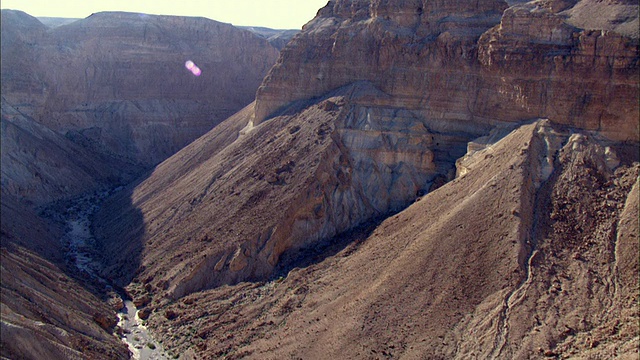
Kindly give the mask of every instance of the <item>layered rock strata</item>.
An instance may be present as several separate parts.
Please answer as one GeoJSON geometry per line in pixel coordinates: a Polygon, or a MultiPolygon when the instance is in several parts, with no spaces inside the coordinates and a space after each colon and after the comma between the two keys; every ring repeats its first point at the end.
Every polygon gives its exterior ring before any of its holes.
{"type": "Polygon", "coordinates": [[[26,115],[55,131],[90,149],[148,167],[165,159],[253,100],[256,88],[278,56],[278,51],[264,39],[229,25],[202,18],[159,16],[129,13],[99,13],[75,22],[49,29],[36,19],[19,12],[2,10],[2,88],[3,98],[26,115]],[[187,60],[195,62],[202,72],[196,77],[184,67],[187,60]]]}
{"type": "Polygon", "coordinates": [[[580,29],[566,22],[577,2],[505,2],[488,0],[474,3],[331,1],[286,48],[258,91],[254,108],[244,110],[161,166],[147,179],[111,203],[100,215],[99,233],[113,262],[105,273],[125,283],[134,278],[133,291],[150,292],[175,299],[196,291],[225,284],[269,278],[285,252],[316,246],[335,235],[409,204],[418,196],[443,184],[454,175],[453,164],[471,138],[487,134],[498,125],[522,123],[526,119],[548,113],[551,122],[592,131],[609,140],[637,140],[636,104],[638,48],[630,34],[580,29]],[[128,262],[120,254],[123,245],[136,259],[128,262]],[[129,210],[110,216],[123,207],[129,210]]]}
{"type": "Polygon", "coordinates": [[[472,123],[483,123],[491,119],[511,122],[540,117],[548,118],[557,123],[599,131],[611,139],[638,141],[638,33],[631,30],[638,20],[638,5],[617,2],[569,1],[546,1],[512,2],[509,7],[504,1],[485,0],[477,2],[391,1],[349,1],[335,0],[329,2],[289,45],[264,81],[257,94],[255,124],[263,121],[291,102],[315,97],[355,81],[367,80],[391,96],[389,102],[395,106],[422,111],[430,118],[463,120],[472,123]]]}

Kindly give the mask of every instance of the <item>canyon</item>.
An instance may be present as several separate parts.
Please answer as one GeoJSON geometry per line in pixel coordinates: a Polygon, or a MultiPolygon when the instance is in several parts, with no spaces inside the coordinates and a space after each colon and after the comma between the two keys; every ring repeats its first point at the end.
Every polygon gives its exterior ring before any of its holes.
{"type": "Polygon", "coordinates": [[[278,56],[278,50],[264,39],[230,25],[203,18],[187,18],[125,13],[97,13],[85,19],[68,20],[46,19],[50,27],[24,12],[2,9],[2,131],[2,356],[12,358],[129,358],[127,347],[111,334],[117,323],[113,307],[106,304],[102,287],[87,283],[85,275],[67,263],[61,240],[65,232],[65,221],[58,216],[79,197],[130,182],[252,101],[257,87],[278,56]],[[184,67],[187,60],[196,61],[202,74],[196,77],[184,67]]]}
{"type": "MultiPolygon", "coordinates": [[[[638,4],[630,1],[562,0],[511,1],[332,0],[296,35],[253,28],[263,38],[207,20],[114,13],[100,14],[49,30],[23,14],[6,33],[3,9],[2,168],[3,342],[32,333],[42,336],[43,352],[55,357],[127,358],[127,347],[110,333],[119,331],[111,300],[86,281],[56,270],[65,254],[53,245],[62,234],[58,213],[78,194],[121,186],[97,206],[89,224],[99,276],[138,306],[148,328],[164,348],[184,359],[469,358],[514,359],[547,358],[637,358],[640,336],[638,304],[639,90],[638,4]],[[74,308],[73,314],[92,331],[69,328],[68,321],[32,310],[33,291],[53,298],[71,290],[95,311],[74,308]],[[114,70],[94,71],[64,54],[90,53],[109,41],[100,35],[107,29],[131,48],[121,48],[131,68],[106,57],[102,62],[114,70]],[[48,58],[52,65],[77,64],[83,75],[52,81],[56,74],[32,75],[28,69],[40,69],[37,41],[62,52],[48,58]],[[215,29],[243,41],[241,61],[218,60],[224,47],[198,32],[215,29]],[[204,72],[198,78],[184,69],[175,49],[199,50],[192,58],[204,72]],[[161,62],[129,61],[152,49],[180,65],[176,73],[161,62]],[[193,48],[172,32],[151,31],[167,24],[186,27],[195,37],[193,48]],[[52,293],[20,279],[38,278],[44,273],[61,279],[52,293]],[[55,325],[80,338],[48,335],[36,329],[41,322],[55,325]],[[260,80],[237,85],[228,68],[260,80]],[[149,88],[116,86],[119,74],[149,88]],[[276,59],[279,36],[293,36],[276,59]],[[206,71],[214,63],[225,73],[214,75],[206,71]],[[157,36],[170,46],[147,45],[157,36]],[[21,263],[26,257],[34,259],[34,270],[21,263]],[[5,66],[5,49],[14,60],[5,66]],[[140,77],[143,68],[155,73],[140,77]]],[[[9,358],[26,350],[16,345],[9,358]]]]}

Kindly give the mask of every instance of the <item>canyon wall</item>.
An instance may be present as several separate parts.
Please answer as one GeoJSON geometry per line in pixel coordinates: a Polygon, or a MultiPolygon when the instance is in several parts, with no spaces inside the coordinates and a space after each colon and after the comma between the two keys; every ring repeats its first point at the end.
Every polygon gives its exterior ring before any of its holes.
{"type": "Polygon", "coordinates": [[[459,165],[464,174],[418,200],[403,211],[371,225],[322,251],[309,253],[316,258],[304,266],[293,267],[284,277],[265,282],[248,282],[189,294],[180,300],[155,304],[149,325],[165,335],[165,345],[209,359],[224,356],[247,359],[282,358],[324,359],[329,358],[442,358],[451,359],[638,358],[638,178],[640,166],[620,164],[613,150],[601,145],[591,136],[562,129],[543,119],[475,142],[459,165]]]}
{"type": "Polygon", "coordinates": [[[2,93],[5,100],[23,114],[89,149],[146,167],[157,164],[253,100],[256,88],[278,56],[278,51],[265,40],[230,25],[203,18],[192,18],[123,13],[99,13],[72,23],[48,29],[36,19],[18,11],[2,10],[2,93]],[[189,59],[201,69],[201,75],[197,77],[184,67],[189,59]]]}
{"type": "Polygon", "coordinates": [[[306,358],[386,356],[460,358],[516,358],[637,355],[637,260],[627,255],[637,247],[636,226],[638,155],[618,158],[615,151],[627,142],[638,148],[638,64],[637,5],[626,2],[564,1],[433,1],[333,0],[290,42],[258,91],[255,101],[156,167],[147,177],[129,185],[104,204],[92,223],[105,263],[102,275],[120,285],[146,308],[151,324],[173,348],[198,352],[203,357],[306,358]]]}
{"type": "Polygon", "coordinates": [[[426,118],[460,120],[472,123],[485,123],[490,120],[515,122],[540,117],[548,118],[556,123],[597,131],[613,140],[638,141],[638,58],[637,5],[631,2],[559,1],[504,2],[495,0],[446,2],[432,1],[351,1],[333,0],[323,9],[284,50],[257,93],[255,124],[265,120],[293,101],[312,98],[355,81],[367,80],[390,96],[388,105],[422,112],[426,118]]]}
{"type": "Polygon", "coordinates": [[[302,248],[316,247],[338,234],[407,206],[416,198],[453,178],[455,161],[464,154],[468,142],[497,128],[506,129],[542,115],[557,124],[595,133],[602,140],[637,141],[638,38],[623,25],[636,20],[625,6],[613,2],[607,9],[619,9],[603,22],[620,26],[603,29],[579,29],[568,22],[593,4],[582,2],[506,2],[485,0],[477,2],[369,1],[332,1],[290,42],[258,91],[255,104],[232,117],[224,127],[213,131],[158,167],[151,176],[108,205],[99,216],[98,231],[110,260],[106,274],[125,284],[134,279],[131,289],[176,298],[210,287],[272,277],[282,254],[302,248]],[[127,248],[136,254],[136,261],[125,261],[119,243],[128,238],[127,248]],[[118,208],[128,209],[133,223],[118,208]],[[232,133],[244,124],[248,125],[238,135],[232,133]],[[128,224],[122,230],[116,226],[121,220],[128,224]]]}

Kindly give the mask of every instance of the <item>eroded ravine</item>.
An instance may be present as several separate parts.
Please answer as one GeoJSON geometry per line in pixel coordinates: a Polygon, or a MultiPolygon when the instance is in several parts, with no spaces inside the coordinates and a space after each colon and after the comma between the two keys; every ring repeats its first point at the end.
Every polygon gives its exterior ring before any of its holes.
{"type": "Polygon", "coordinates": [[[98,260],[95,248],[95,240],[91,231],[91,219],[93,214],[100,209],[102,201],[107,197],[120,190],[120,187],[112,190],[87,195],[71,203],[62,214],[65,223],[65,233],[61,240],[62,244],[66,251],[66,259],[68,263],[79,271],[82,277],[93,283],[98,284],[107,295],[111,303],[118,303],[123,305],[118,314],[118,321],[116,333],[123,342],[127,344],[134,360],[159,360],[173,358],[167,354],[159,342],[155,340],[145,325],[145,321],[138,316],[138,309],[133,302],[127,299],[125,295],[119,293],[103,278],[99,276],[101,264],[98,260]]]}

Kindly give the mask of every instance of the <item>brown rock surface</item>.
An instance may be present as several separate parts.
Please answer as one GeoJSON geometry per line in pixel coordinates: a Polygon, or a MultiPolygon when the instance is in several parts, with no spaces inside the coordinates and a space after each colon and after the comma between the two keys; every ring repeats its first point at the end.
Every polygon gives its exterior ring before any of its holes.
{"type": "Polygon", "coordinates": [[[637,258],[625,257],[617,248],[632,248],[628,233],[633,231],[625,205],[637,176],[638,106],[638,44],[627,24],[636,20],[615,15],[602,22],[585,22],[584,12],[592,3],[569,1],[504,2],[346,1],[331,1],[288,45],[258,91],[255,102],[157,167],[151,175],[109,202],[97,216],[96,230],[110,263],[104,274],[117,280],[136,296],[151,295],[154,310],[148,321],[178,351],[189,349],[206,358],[479,358],[541,358],[547,356],[634,356],[637,352],[637,313],[634,309],[637,258]],[[635,155],[616,157],[622,142],[629,141],[635,155]],[[551,119],[532,123],[528,119],[545,116],[551,119]],[[418,199],[416,203],[395,216],[389,216],[418,199]]]}
{"type": "Polygon", "coordinates": [[[150,327],[163,337],[163,346],[194,358],[318,359],[335,358],[526,358],[563,357],[591,358],[638,357],[638,300],[637,215],[638,175],[637,140],[638,44],[628,25],[636,21],[625,3],[612,3],[604,17],[595,22],[586,17],[596,4],[585,1],[363,1],[331,0],[287,47],[251,104],[155,168],[149,175],[108,200],[92,223],[107,263],[102,275],[126,287],[132,298],[146,300],[150,327]],[[611,140],[630,140],[634,155],[626,156],[623,144],[611,140]],[[544,115],[552,120],[524,120],[544,115]]]}
{"type": "Polygon", "coordinates": [[[88,192],[126,182],[167,157],[250,102],[261,79],[275,61],[278,51],[262,39],[232,26],[201,18],[163,17],[121,13],[103,13],[49,29],[33,17],[18,11],[2,10],[2,69],[2,182],[2,357],[21,359],[124,359],[130,356],[126,346],[110,333],[116,320],[114,308],[123,304],[108,305],[98,289],[65,265],[60,240],[62,230],[38,216],[42,207],[58,200],[66,200],[88,192]],[[203,71],[199,78],[184,69],[185,60],[194,60],[203,71]]]}
{"type": "Polygon", "coordinates": [[[639,115],[637,103],[638,81],[638,3],[606,1],[545,1],[513,2],[509,9],[504,1],[485,0],[476,2],[390,1],[355,1],[333,0],[325,7],[285,49],[258,91],[255,123],[259,123],[293,101],[316,97],[355,81],[367,80],[391,96],[389,102],[399,107],[422,111],[428,118],[461,120],[484,123],[489,119],[511,121],[543,117],[558,123],[599,131],[614,140],[637,140],[639,136],[637,122],[639,115]]]}

